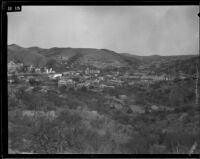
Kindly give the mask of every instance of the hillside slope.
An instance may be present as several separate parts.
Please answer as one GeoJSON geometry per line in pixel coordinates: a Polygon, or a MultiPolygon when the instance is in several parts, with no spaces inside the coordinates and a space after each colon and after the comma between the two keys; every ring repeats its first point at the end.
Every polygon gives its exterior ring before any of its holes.
{"type": "Polygon", "coordinates": [[[26,63],[26,64],[43,65],[47,63],[47,61],[54,59],[55,60],[59,63],[61,61],[65,61],[69,64],[77,65],[81,66],[90,65],[98,68],[115,67],[128,67],[133,65],[134,66],[138,65],[138,61],[136,59],[135,61],[128,59],[120,54],[117,53],[113,51],[105,49],[83,48],[58,48],[42,49],[37,47],[23,48],[19,46],[14,44],[15,45],[9,45],[8,48],[8,60],[20,61],[26,63]]]}
{"type": "Polygon", "coordinates": [[[24,48],[14,44],[8,46],[8,61],[12,60],[18,62],[22,62],[29,65],[30,64],[37,66],[42,66],[46,65],[51,67],[57,71],[64,71],[68,65],[72,68],[76,67],[81,68],[89,66],[93,66],[102,69],[111,67],[112,68],[116,68],[127,67],[132,69],[136,69],[139,66],[143,65],[147,65],[150,70],[155,68],[154,66],[158,64],[161,66],[158,70],[154,70],[157,72],[169,70],[178,70],[182,70],[191,67],[192,71],[189,70],[185,72],[187,73],[189,72],[194,73],[195,64],[198,60],[197,55],[163,56],[156,55],[148,56],[140,56],[127,53],[117,53],[113,51],[105,49],[85,48],[58,48],[56,47],[48,49],[43,49],[38,47],[34,47],[24,48]]]}
{"type": "Polygon", "coordinates": [[[21,62],[28,65],[32,64],[36,66],[44,66],[46,64],[47,60],[48,59],[44,56],[38,53],[38,50],[32,49],[27,49],[14,44],[8,46],[8,61],[12,61],[10,60],[17,62],[21,62]]]}

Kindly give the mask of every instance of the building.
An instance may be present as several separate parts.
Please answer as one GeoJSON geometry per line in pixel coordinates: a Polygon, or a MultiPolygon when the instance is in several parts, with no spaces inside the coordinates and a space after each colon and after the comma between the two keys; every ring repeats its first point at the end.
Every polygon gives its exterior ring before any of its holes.
{"type": "Polygon", "coordinates": [[[130,86],[135,85],[136,82],[134,81],[130,81],[132,82],[128,82],[128,86],[129,84],[130,86]]]}
{"type": "Polygon", "coordinates": [[[58,87],[66,86],[67,84],[66,80],[59,80],[58,83],[58,87]]]}
{"type": "Polygon", "coordinates": [[[16,64],[12,61],[11,60],[8,64],[8,71],[9,73],[13,73],[17,71],[17,66],[18,68],[17,64],[16,64]]]}
{"type": "Polygon", "coordinates": [[[18,82],[18,79],[16,75],[14,74],[8,74],[7,78],[8,76],[8,83],[14,83],[18,82]]]}
{"type": "Polygon", "coordinates": [[[30,65],[28,68],[28,72],[30,73],[34,73],[35,71],[35,69],[33,65],[30,65]]]}
{"type": "Polygon", "coordinates": [[[99,87],[103,89],[106,88],[110,88],[114,89],[116,87],[114,86],[109,86],[104,84],[100,84],[99,87]]]}
{"type": "Polygon", "coordinates": [[[185,78],[189,78],[189,75],[185,74],[181,72],[179,72],[178,78],[182,80],[187,79],[185,78]]]}
{"type": "Polygon", "coordinates": [[[101,81],[105,80],[104,79],[104,78],[105,77],[101,76],[97,78],[101,81]]]}
{"type": "Polygon", "coordinates": [[[73,88],[73,90],[76,86],[76,85],[75,81],[71,80],[68,80],[66,84],[66,88],[68,89],[73,88]]]}
{"type": "Polygon", "coordinates": [[[21,76],[17,76],[18,79],[21,80],[25,80],[25,78],[22,74],[21,76]]]}
{"type": "Polygon", "coordinates": [[[75,80],[74,82],[72,79],[67,79],[69,80],[60,80],[58,81],[58,85],[59,89],[61,87],[66,87],[68,89],[77,87],[76,86],[75,80]]]}
{"type": "Polygon", "coordinates": [[[133,113],[137,113],[141,114],[145,113],[145,111],[141,106],[135,105],[130,105],[130,108],[133,113]]]}
{"type": "Polygon", "coordinates": [[[53,73],[52,70],[53,72],[52,68],[49,68],[49,69],[45,67],[44,68],[44,72],[48,74],[51,73],[53,73]]]}
{"type": "Polygon", "coordinates": [[[77,87],[76,85],[77,89],[82,89],[80,88],[85,87],[87,88],[91,85],[88,83],[79,83],[78,85],[77,83],[77,87]]]}
{"type": "Polygon", "coordinates": [[[56,118],[57,116],[56,112],[54,111],[46,111],[48,112],[41,111],[37,111],[27,110],[23,110],[22,112],[22,116],[25,116],[33,118],[33,117],[37,118],[44,117],[50,120],[52,120],[56,118]]]}
{"type": "Polygon", "coordinates": [[[100,70],[96,69],[92,69],[88,68],[85,70],[85,74],[99,74],[100,72],[100,70]]]}
{"type": "Polygon", "coordinates": [[[41,73],[41,69],[39,68],[35,68],[35,73],[41,73]]]}
{"type": "Polygon", "coordinates": [[[145,75],[141,76],[141,80],[148,81],[152,81],[152,80],[156,81],[163,80],[167,80],[167,75],[163,75],[165,74],[161,75],[145,75]]]}
{"type": "Polygon", "coordinates": [[[123,100],[127,99],[127,95],[119,95],[119,97],[122,101],[123,100]]]}
{"type": "Polygon", "coordinates": [[[108,82],[114,85],[121,86],[122,86],[123,82],[124,81],[118,80],[111,80],[108,82]]]}
{"type": "Polygon", "coordinates": [[[68,70],[67,72],[63,72],[63,75],[66,76],[70,75],[70,72],[68,70]]]}
{"type": "Polygon", "coordinates": [[[48,76],[50,79],[58,79],[62,77],[62,74],[52,74],[48,76]]]}
{"type": "Polygon", "coordinates": [[[151,110],[155,111],[159,110],[159,107],[155,105],[152,105],[151,108],[151,110]]]}
{"type": "Polygon", "coordinates": [[[26,73],[28,72],[29,68],[29,66],[28,65],[24,65],[23,68],[23,72],[26,73]]]}
{"type": "Polygon", "coordinates": [[[84,75],[83,78],[86,79],[90,79],[91,77],[92,76],[88,76],[84,75]]]}
{"type": "Polygon", "coordinates": [[[51,77],[54,79],[56,79],[62,77],[62,74],[55,74],[51,77]]]}

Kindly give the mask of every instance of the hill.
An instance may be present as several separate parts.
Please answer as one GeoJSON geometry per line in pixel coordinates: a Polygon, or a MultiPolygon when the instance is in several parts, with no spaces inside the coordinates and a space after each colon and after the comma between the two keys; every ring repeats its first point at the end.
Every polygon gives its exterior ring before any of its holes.
{"type": "Polygon", "coordinates": [[[44,65],[50,60],[55,60],[55,64],[60,66],[62,62],[63,63],[70,65],[77,66],[84,66],[88,65],[93,66],[98,68],[117,67],[126,67],[135,66],[139,65],[138,60],[132,58],[131,60],[113,51],[105,49],[83,48],[56,48],[56,47],[48,49],[44,49],[37,47],[24,48],[14,44],[8,46],[8,60],[20,61],[23,62],[27,64],[40,65],[44,65]]]}
{"type": "Polygon", "coordinates": [[[49,58],[59,60],[66,60],[69,64],[80,65],[84,66],[85,65],[91,65],[98,68],[115,67],[129,67],[130,65],[134,65],[137,63],[133,63],[125,58],[119,54],[113,51],[105,49],[84,48],[51,48],[51,49],[41,52],[41,54],[49,58]]]}
{"type": "Polygon", "coordinates": [[[21,62],[28,65],[32,64],[36,66],[43,66],[45,65],[47,61],[46,57],[38,53],[39,51],[38,49],[30,48],[31,49],[27,48],[24,48],[19,46],[15,44],[13,44],[8,46],[8,61],[21,62]]]}
{"type": "Polygon", "coordinates": [[[127,53],[117,53],[111,50],[106,49],[84,48],[61,48],[53,47],[55,48],[46,49],[35,47],[24,48],[14,44],[8,46],[8,61],[12,60],[18,62],[22,62],[26,64],[31,64],[37,66],[44,66],[51,67],[57,71],[64,71],[67,67],[74,68],[76,67],[81,68],[89,66],[93,66],[100,69],[109,68],[120,68],[124,67],[126,68],[137,69],[139,66],[146,65],[148,69],[154,70],[157,72],[169,70],[184,70],[187,68],[187,72],[194,72],[195,64],[198,60],[197,55],[188,55],[166,56],[153,55],[151,56],[140,56],[127,53]],[[154,67],[159,64],[160,68],[154,67]]]}
{"type": "Polygon", "coordinates": [[[121,53],[122,56],[129,58],[134,58],[140,61],[140,62],[144,64],[148,64],[156,62],[169,62],[179,60],[187,60],[191,58],[197,57],[197,55],[183,55],[167,56],[154,55],[148,56],[140,56],[127,53],[121,53]]]}
{"type": "MultiPolygon", "coordinates": [[[[164,64],[164,62],[160,64],[160,67],[155,69],[156,71],[157,72],[164,72],[171,73],[171,74],[180,72],[180,71],[186,74],[190,74],[192,75],[196,73],[196,67],[199,61],[199,58],[194,56],[195,57],[185,58],[180,59],[182,58],[176,58],[170,61],[166,61],[164,64]]],[[[155,68],[155,64],[154,67],[155,68]]]]}
{"type": "Polygon", "coordinates": [[[157,73],[169,73],[171,74],[176,73],[180,71],[187,74],[195,74],[196,70],[196,65],[198,64],[199,60],[199,59],[198,55],[184,55],[166,56],[153,55],[151,56],[142,56],[132,55],[127,53],[123,53],[121,54],[129,59],[131,59],[133,58],[140,62],[139,66],[145,66],[149,70],[153,71],[157,73]]]}

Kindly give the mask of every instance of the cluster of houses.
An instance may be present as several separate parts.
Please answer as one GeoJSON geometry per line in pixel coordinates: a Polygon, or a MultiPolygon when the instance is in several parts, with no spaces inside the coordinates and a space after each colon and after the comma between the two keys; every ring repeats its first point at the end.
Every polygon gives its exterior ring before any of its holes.
{"type": "Polygon", "coordinates": [[[56,72],[51,69],[53,68],[49,68],[49,69],[45,67],[36,67],[32,65],[26,65],[22,63],[16,63],[12,61],[11,61],[9,62],[8,63],[8,73],[39,73],[37,74],[44,73],[54,73],[56,72]]]}
{"type": "Polygon", "coordinates": [[[54,111],[46,111],[48,112],[41,111],[27,110],[23,110],[22,112],[22,116],[25,116],[33,118],[33,117],[37,118],[42,117],[44,117],[50,120],[52,120],[56,118],[57,116],[56,112],[54,111]]]}
{"type": "MultiPolygon", "coordinates": [[[[11,60],[8,64],[8,82],[12,83],[14,79],[13,78],[13,74],[17,75],[17,79],[21,80],[25,78],[27,82],[32,82],[32,83],[40,81],[38,79],[42,77],[42,75],[45,75],[49,80],[47,81],[54,81],[53,85],[54,84],[57,83],[57,87],[59,88],[64,87],[67,89],[72,89],[76,90],[81,89],[84,87],[88,89],[90,89],[94,91],[101,91],[106,88],[114,88],[118,87],[129,86],[137,84],[146,84],[148,85],[156,81],[163,81],[174,80],[176,76],[172,76],[167,74],[158,75],[150,73],[147,71],[143,70],[139,70],[132,72],[128,71],[124,72],[116,71],[106,72],[96,68],[92,67],[83,68],[78,70],[71,70],[59,73],[57,73],[50,68],[42,67],[40,68],[29,65],[28,66],[21,63],[15,63],[11,60]],[[33,75],[37,75],[36,74],[40,76],[37,76],[33,77],[33,75]]],[[[184,79],[188,77],[181,72],[180,71],[178,75],[180,79],[184,79]]]]}
{"type": "MultiPolygon", "coordinates": [[[[100,76],[101,71],[97,69],[93,69],[87,68],[86,69],[82,71],[80,70],[74,71],[70,71],[64,72],[61,74],[56,74],[60,76],[58,77],[57,75],[58,83],[58,87],[66,87],[68,89],[72,88],[76,90],[84,87],[89,89],[90,88],[96,88],[98,87],[100,83],[104,78],[100,76]]],[[[53,78],[52,76],[52,80],[54,78],[55,80],[55,74],[53,78]]]]}
{"type": "Polygon", "coordinates": [[[174,77],[163,73],[162,75],[156,75],[148,74],[145,72],[136,72],[131,75],[126,75],[121,77],[122,80],[127,82],[129,86],[130,85],[139,84],[143,83],[150,84],[156,81],[166,81],[173,80],[174,78],[174,77]]]}
{"type": "Polygon", "coordinates": [[[49,68],[49,69],[45,67],[36,67],[32,65],[26,65],[22,63],[16,63],[12,61],[11,61],[9,62],[8,63],[8,68],[7,66],[8,74],[8,81],[9,83],[13,83],[17,81],[18,80],[30,81],[28,80],[34,76],[32,75],[35,75],[40,74],[38,75],[45,74],[53,74],[56,72],[51,69],[53,68],[49,68]]]}
{"type": "Polygon", "coordinates": [[[53,79],[57,78],[58,80],[58,87],[62,87],[64,86],[67,88],[79,89],[83,87],[94,90],[99,91],[105,88],[109,88],[122,87],[126,85],[132,85],[140,83],[148,83],[148,84],[156,81],[165,80],[172,80],[174,79],[170,76],[165,75],[167,74],[159,75],[147,75],[146,73],[136,72],[135,73],[130,75],[131,74],[126,73],[122,74],[118,71],[114,71],[111,73],[106,74],[97,69],[90,69],[89,67],[85,69],[87,70],[81,71],[71,71],[65,72],[61,74],[56,74],[51,77],[53,79]]]}

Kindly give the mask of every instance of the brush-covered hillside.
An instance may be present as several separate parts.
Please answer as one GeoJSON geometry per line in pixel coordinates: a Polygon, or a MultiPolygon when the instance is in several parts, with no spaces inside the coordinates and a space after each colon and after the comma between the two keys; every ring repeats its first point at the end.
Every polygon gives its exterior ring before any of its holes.
{"type": "Polygon", "coordinates": [[[157,55],[147,56],[140,56],[127,53],[118,53],[111,50],[106,49],[84,48],[72,48],[68,47],[64,48],[60,48],[54,47],[55,48],[46,49],[35,47],[24,48],[15,44],[11,44],[13,45],[8,45],[8,61],[12,60],[16,62],[21,62],[25,64],[31,64],[35,66],[44,66],[51,67],[55,70],[59,72],[65,71],[66,68],[81,68],[91,66],[101,69],[110,68],[127,68],[136,69],[141,66],[145,66],[147,68],[156,72],[160,72],[164,71],[165,72],[171,70],[173,71],[178,69],[182,71],[186,70],[185,73],[194,73],[196,65],[198,62],[198,55],[162,56],[157,55]],[[159,65],[159,67],[156,66],[159,65]]]}
{"type": "Polygon", "coordinates": [[[50,60],[55,60],[57,64],[62,62],[65,61],[65,64],[82,66],[89,65],[99,68],[116,67],[123,67],[136,66],[139,64],[139,60],[135,60],[135,63],[132,59],[134,58],[129,59],[113,51],[105,49],[83,48],[56,48],[44,49],[36,47],[24,48],[14,44],[8,46],[8,61],[12,60],[22,62],[27,64],[40,65],[44,65],[50,60]]]}

